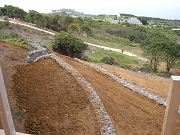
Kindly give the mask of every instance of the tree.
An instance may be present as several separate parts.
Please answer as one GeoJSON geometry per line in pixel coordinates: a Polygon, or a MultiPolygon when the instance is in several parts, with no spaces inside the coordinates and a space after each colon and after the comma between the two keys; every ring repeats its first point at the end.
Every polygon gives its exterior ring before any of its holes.
{"type": "Polygon", "coordinates": [[[92,33],[91,27],[87,25],[81,27],[81,31],[85,33],[87,36],[87,37],[91,35],[92,33]]]}
{"type": "Polygon", "coordinates": [[[179,45],[175,42],[169,41],[171,42],[166,43],[168,44],[163,48],[162,52],[163,54],[162,59],[166,64],[166,69],[169,74],[171,68],[173,67],[176,62],[176,61],[180,59],[180,45],[179,45]]]}
{"type": "Polygon", "coordinates": [[[76,19],[75,17],[75,23],[80,26],[84,25],[83,24],[83,19],[81,17],[77,17],[76,19]]]}
{"type": "Polygon", "coordinates": [[[165,62],[166,64],[166,69],[168,73],[170,70],[174,65],[177,60],[180,59],[180,44],[179,46],[176,42],[176,38],[175,40],[174,35],[169,34],[162,32],[153,32],[150,38],[149,38],[142,44],[141,45],[142,50],[143,50],[145,55],[150,61],[151,69],[155,72],[157,72],[158,68],[158,66],[161,62],[165,62]]]}
{"type": "Polygon", "coordinates": [[[39,19],[41,16],[42,15],[38,12],[34,10],[30,10],[26,16],[25,20],[28,22],[34,23],[39,20],[39,19]]]}
{"type": "Polygon", "coordinates": [[[24,20],[27,13],[22,9],[21,9],[17,7],[15,7],[11,5],[5,5],[5,6],[0,8],[0,15],[3,16],[7,16],[11,18],[16,18],[17,19],[24,20]]]}
{"type": "Polygon", "coordinates": [[[138,17],[138,18],[142,23],[144,25],[148,25],[148,19],[144,17],[138,17]]]}
{"type": "Polygon", "coordinates": [[[86,49],[87,49],[87,45],[84,42],[77,38],[65,32],[60,32],[59,34],[55,35],[53,43],[53,50],[54,50],[65,55],[72,57],[76,57],[80,58],[81,57],[81,53],[86,49]]]}
{"type": "Polygon", "coordinates": [[[79,26],[74,23],[72,23],[71,25],[70,23],[69,30],[67,30],[71,33],[75,34],[75,33],[79,34],[79,26]]]}
{"type": "Polygon", "coordinates": [[[62,23],[61,25],[63,29],[67,32],[68,32],[68,27],[69,29],[70,24],[74,23],[74,18],[67,16],[63,17],[65,18],[62,18],[61,24],[62,23]]]}
{"type": "Polygon", "coordinates": [[[63,18],[61,16],[57,15],[53,16],[49,16],[49,21],[48,21],[46,26],[48,26],[46,27],[55,31],[59,31],[60,30],[60,26],[59,22],[60,18],[63,18]]]}
{"type": "Polygon", "coordinates": [[[158,71],[158,67],[161,62],[162,56],[162,51],[164,48],[168,43],[168,38],[161,33],[159,32],[155,32],[152,37],[149,38],[142,44],[141,45],[142,50],[144,51],[144,55],[149,59],[151,68],[154,72],[157,72],[158,71]]]}

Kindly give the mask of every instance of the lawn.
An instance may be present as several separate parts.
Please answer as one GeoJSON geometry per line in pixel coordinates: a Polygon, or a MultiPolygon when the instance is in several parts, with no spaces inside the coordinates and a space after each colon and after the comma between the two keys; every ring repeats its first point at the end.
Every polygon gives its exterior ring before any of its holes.
{"type": "Polygon", "coordinates": [[[104,63],[102,62],[103,58],[107,57],[111,57],[115,59],[119,66],[127,68],[131,68],[138,67],[140,62],[139,60],[133,57],[132,57],[118,53],[110,51],[100,50],[88,56],[88,60],[96,63],[104,63]]]}

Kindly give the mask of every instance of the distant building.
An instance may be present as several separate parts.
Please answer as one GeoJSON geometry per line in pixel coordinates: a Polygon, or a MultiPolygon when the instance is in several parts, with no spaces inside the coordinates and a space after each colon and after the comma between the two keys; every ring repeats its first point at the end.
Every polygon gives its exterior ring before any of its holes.
{"type": "Polygon", "coordinates": [[[58,10],[52,10],[52,14],[58,15],[62,15],[76,17],[85,17],[90,18],[95,17],[95,15],[87,14],[82,13],[84,12],[78,12],[73,9],[63,9],[65,8],[58,10]]]}
{"type": "Polygon", "coordinates": [[[129,24],[142,25],[142,22],[138,19],[134,17],[130,17],[132,18],[127,19],[127,21],[129,24]]]}
{"type": "Polygon", "coordinates": [[[111,23],[114,24],[119,24],[120,22],[120,20],[112,20],[111,23]]]}

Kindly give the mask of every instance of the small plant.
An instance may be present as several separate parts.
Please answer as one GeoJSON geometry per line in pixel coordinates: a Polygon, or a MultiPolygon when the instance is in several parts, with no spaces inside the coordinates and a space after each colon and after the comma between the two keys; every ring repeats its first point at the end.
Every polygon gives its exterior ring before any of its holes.
{"type": "Polygon", "coordinates": [[[4,40],[5,42],[6,40],[6,42],[20,47],[27,48],[29,45],[29,43],[23,39],[9,38],[4,40]]]}
{"type": "Polygon", "coordinates": [[[101,61],[106,64],[115,65],[117,65],[118,64],[115,59],[116,58],[110,57],[104,57],[101,61]]]}

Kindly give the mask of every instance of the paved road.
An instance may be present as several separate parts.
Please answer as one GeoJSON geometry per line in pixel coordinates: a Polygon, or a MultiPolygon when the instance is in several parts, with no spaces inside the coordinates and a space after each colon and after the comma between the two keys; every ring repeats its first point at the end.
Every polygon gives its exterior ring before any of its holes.
{"type": "MultiPolygon", "coordinates": [[[[55,32],[50,32],[50,31],[39,28],[36,27],[28,24],[23,23],[19,21],[13,20],[13,19],[8,22],[15,24],[16,24],[30,28],[43,32],[44,32],[51,35],[55,35],[55,32]]],[[[122,50],[120,49],[118,49],[107,47],[100,45],[90,43],[86,42],[84,42],[90,46],[92,46],[106,50],[110,50],[110,51],[122,53],[122,50]]],[[[130,52],[126,51],[124,51],[123,54],[133,57],[137,58],[138,59],[143,61],[147,61],[148,60],[144,58],[136,55],[130,52]]],[[[0,19],[0,21],[5,21],[2,19],[0,19]]]]}

